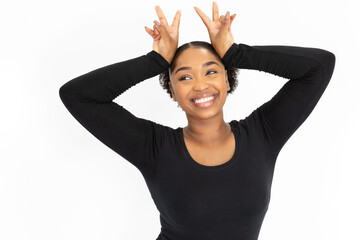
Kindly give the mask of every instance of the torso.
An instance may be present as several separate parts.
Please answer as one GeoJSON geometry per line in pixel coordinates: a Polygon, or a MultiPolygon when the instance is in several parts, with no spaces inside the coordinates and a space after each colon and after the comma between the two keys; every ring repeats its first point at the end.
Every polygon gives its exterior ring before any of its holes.
{"type": "Polygon", "coordinates": [[[209,166],[215,166],[220,165],[225,163],[231,159],[235,152],[236,145],[234,133],[230,130],[229,136],[227,138],[223,143],[214,145],[209,147],[202,146],[192,141],[184,135],[184,139],[187,149],[193,160],[202,165],[209,166]]]}

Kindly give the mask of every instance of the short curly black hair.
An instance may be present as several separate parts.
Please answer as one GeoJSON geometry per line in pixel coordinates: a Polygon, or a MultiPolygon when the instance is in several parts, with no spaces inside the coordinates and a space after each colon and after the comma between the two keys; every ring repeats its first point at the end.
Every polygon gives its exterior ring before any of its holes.
{"type": "MultiPolygon", "coordinates": [[[[173,71],[175,67],[175,63],[179,55],[185,50],[191,47],[205,48],[212,52],[218,59],[221,63],[221,59],[220,57],[216,52],[212,45],[210,43],[203,41],[193,41],[184,44],[177,49],[174,56],[169,68],[170,68],[171,72],[173,71]]],[[[237,76],[238,76],[239,69],[237,68],[224,66],[227,72],[230,89],[227,93],[232,93],[236,88],[238,84],[237,76]]],[[[169,74],[169,70],[167,70],[159,74],[159,82],[163,89],[165,89],[170,96],[170,98],[172,98],[171,91],[169,86],[170,78],[169,74]]]]}

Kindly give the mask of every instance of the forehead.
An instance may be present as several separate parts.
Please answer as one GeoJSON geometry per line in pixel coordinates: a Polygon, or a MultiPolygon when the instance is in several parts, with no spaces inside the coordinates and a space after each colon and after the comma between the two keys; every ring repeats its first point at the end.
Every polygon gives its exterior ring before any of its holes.
{"type": "Polygon", "coordinates": [[[220,63],[218,58],[209,50],[204,48],[198,48],[190,47],[182,52],[178,57],[176,61],[176,64],[175,69],[179,67],[185,66],[194,67],[201,67],[202,64],[209,61],[214,61],[220,63]]]}

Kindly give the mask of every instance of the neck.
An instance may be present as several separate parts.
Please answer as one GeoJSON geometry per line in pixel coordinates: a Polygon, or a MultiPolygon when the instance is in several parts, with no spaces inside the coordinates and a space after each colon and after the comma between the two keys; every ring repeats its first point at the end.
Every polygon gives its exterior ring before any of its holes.
{"type": "Polygon", "coordinates": [[[205,119],[193,118],[187,115],[188,121],[188,125],[184,129],[184,135],[191,140],[200,144],[223,142],[231,133],[231,128],[229,124],[224,121],[223,116],[223,111],[211,118],[205,119]]]}

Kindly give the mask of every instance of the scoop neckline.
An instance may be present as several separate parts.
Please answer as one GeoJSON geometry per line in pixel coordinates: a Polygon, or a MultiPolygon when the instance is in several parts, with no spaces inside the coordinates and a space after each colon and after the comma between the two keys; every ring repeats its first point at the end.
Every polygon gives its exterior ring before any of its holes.
{"type": "Polygon", "coordinates": [[[240,140],[238,134],[237,134],[234,126],[232,121],[230,122],[226,122],[229,123],[231,127],[231,131],[233,132],[235,139],[235,151],[232,157],[226,162],[219,165],[211,166],[204,165],[199,163],[193,159],[188,150],[186,146],[184,138],[183,129],[182,127],[179,127],[180,136],[181,140],[181,143],[185,153],[187,162],[189,162],[194,166],[201,169],[208,170],[215,170],[222,169],[231,165],[235,163],[237,159],[238,154],[240,145],[240,140]]]}

